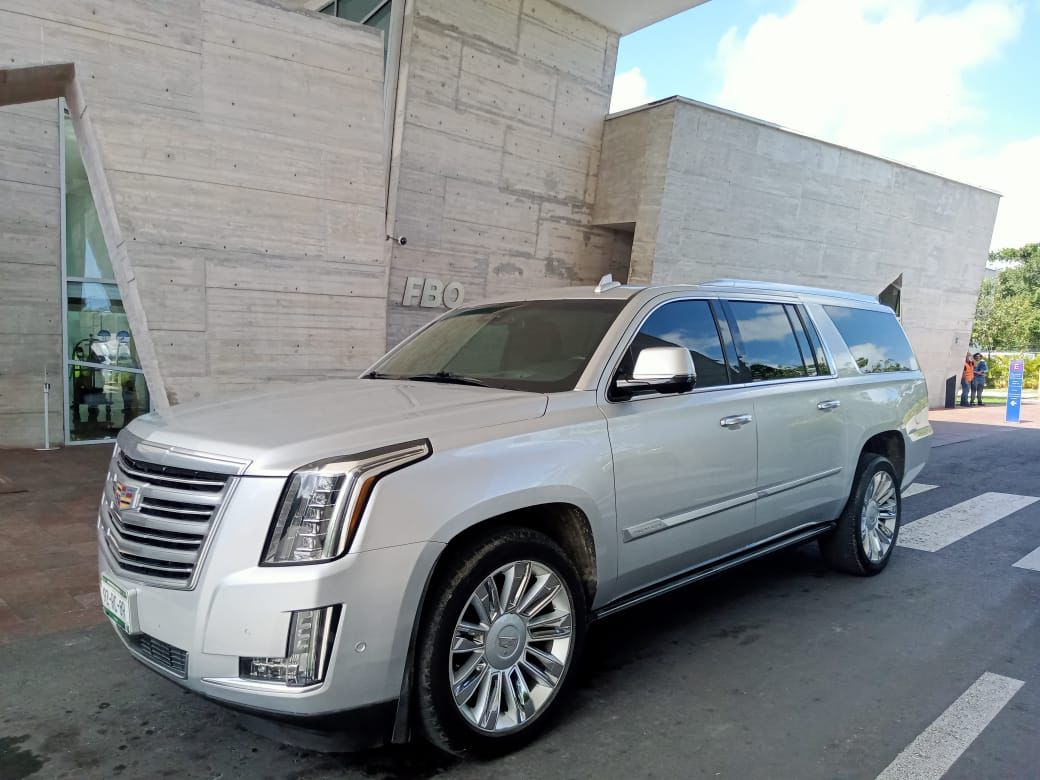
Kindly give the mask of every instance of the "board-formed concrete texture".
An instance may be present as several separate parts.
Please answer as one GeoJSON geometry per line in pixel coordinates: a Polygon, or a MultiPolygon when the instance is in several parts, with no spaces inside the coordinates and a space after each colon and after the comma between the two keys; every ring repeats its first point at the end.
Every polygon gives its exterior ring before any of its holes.
{"type": "MultiPolygon", "coordinates": [[[[109,248],[156,408],[225,391],[354,374],[384,351],[387,260],[384,219],[383,100],[383,50],[380,32],[314,12],[298,12],[254,0],[99,0],[88,4],[38,0],[30,5],[0,1],[0,49],[5,70],[46,63],[69,63],[75,68],[76,129],[89,126],[95,138],[79,140],[109,248]]],[[[57,226],[57,115],[53,99],[45,113],[34,103],[9,107],[0,115],[1,187],[17,186],[46,203],[34,209],[30,197],[3,196],[3,219],[20,219],[13,205],[32,210],[31,220],[57,226]],[[49,136],[53,141],[47,160],[30,156],[49,136]],[[52,122],[51,136],[39,135],[46,115],[52,122]]],[[[60,346],[60,232],[41,228],[27,241],[21,262],[0,262],[0,274],[22,273],[16,291],[26,285],[25,268],[50,275],[39,284],[48,291],[8,297],[5,283],[0,340],[24,344],[51,332],[46,359],[60,346]],[[29,320],[14,309],[46,302],[29,320]]],[[[22,395],[26,378],[0,376],[0,412],[17,411],[18,418],[4,421],[3,445],[38,442],[39,414],[34,422],[7,395],[22,395]]],[[[35,377],[43,367],[43,357],[22,362],[21,374],[35,377]]],[[[19,249],[4,222],[3,253],[19,249]]]]}
{"type": "Polygon", "coordinates": [[[389,223],[395,236],[406,236],[407,245],[393,247],[388,295],[388,340],[392,345],[439,312],[435,309],[403,306],[405,282],[412,275],[463,284],[467,302],[520,289],[594,282],[618,259],[627,268],[628,234],[590,226],[597,185],[600,141],[614,74],[618,34],[549,0],[417,0],[406,9],[392,167],[389,223]]]}
{"type": "Polygon", "coordinates": [[[421,294],[426,284],[463,292],[466,303],[529,288],[594,282],[605,272],[635,282],[695,282],[722,276],[798,282],[876,294],[901,278],[902,318],[928,376],[932,405],[942,404],[944,379],[960,370],[999,197],[988,192],[687,100],[673,99],[607,118],[619,35],[698,2],[674,0],[396,0],[390,24],[388,85],[384,85],[384,47],[380,32],[317,12],[321,0],[118,0],[0,0],[0,107],[0,137],[0,446],[37,445],[41,439],[40,384],[45,366],[53,378],[52,431],[61,439],[61,265],[58,97],[65,96],[154,407],[356,373],[445,307],[421,294]]]}
{"type": "Polygon", "coordinates": [[[943,405],[946,378],[958,374],[968,345],[978,290],[983,276],[999,199],[999,194],[809,137],[757,120],[676,97],[610,117],[606,122],[594,223],[635,225],[630,282],[683,283],[722,277],[746,278],[845,289],[876,296],[902,276],[901,319],[928,380],[931,406],[943,405]]]}
{"type": "Polygon", "coordinates": [[[60,208],[59,119],[57,100],[0,107],[0,444],[40,445],[42,441],[42,387],[44,370],[56,391],[51,399],[50,427],[55,441],[61,438],[62,424],[61,380],[63,368],[62,360],[60,208]]]}

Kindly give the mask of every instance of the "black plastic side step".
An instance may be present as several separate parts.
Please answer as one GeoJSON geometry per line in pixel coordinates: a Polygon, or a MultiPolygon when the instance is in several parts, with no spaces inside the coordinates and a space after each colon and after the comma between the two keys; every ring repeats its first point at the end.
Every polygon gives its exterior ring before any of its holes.
{"type": "Polygon", "coordinates": [[[716,574],[730,569],[752,560],[812,539],[834,529],[836,523],[830,522],[793,533],[733,555],[711,562],[645,589],[598,608],[592,615],[591,620],[595,621],[650,600],[716,574]]]}

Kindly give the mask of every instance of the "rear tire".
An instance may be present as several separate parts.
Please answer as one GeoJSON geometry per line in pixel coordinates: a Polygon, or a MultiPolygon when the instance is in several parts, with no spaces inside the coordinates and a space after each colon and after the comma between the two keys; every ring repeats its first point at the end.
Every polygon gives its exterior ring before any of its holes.
{"type": "Polygon", "coordinates": [[[849,499],[837,522],[837,527],[818,541],[821,553],[830,566],[839,571],[860,576],[872,576],[881,572],[887,565],[897,541],[901,519],[901,496],[899,477],[891,461],[880,455],[865,452],[860,458],[855,479],[849,499]]]}
{"type": "Polygon", "coordinates": [[[575,566],[555,542],[536,530],[511,526],[480,538],[457,551],[431,590],[417,645],[416,673],[417,719],[422,734],[436,746],[452,754],[491,757],[510,752],[532,741],[558,712],[572,682],[585,633],[587,613],[584,593],[575,566]]]}

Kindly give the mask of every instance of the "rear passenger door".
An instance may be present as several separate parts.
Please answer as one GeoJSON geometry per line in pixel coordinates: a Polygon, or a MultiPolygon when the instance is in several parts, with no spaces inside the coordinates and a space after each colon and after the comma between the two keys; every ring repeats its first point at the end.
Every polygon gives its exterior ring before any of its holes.
{"type": "Polygon", "coordinates": [[[837,381],[812,321],[802,304],[771,301],[731,300],[726,305],[743,378],[754,390],[753,404],[758,436],[758,497],[755,522],[762,539],[807,523],[834,519],[844,504],[846,477],[842,472],[845,456],[846,430],[837,381]]]}

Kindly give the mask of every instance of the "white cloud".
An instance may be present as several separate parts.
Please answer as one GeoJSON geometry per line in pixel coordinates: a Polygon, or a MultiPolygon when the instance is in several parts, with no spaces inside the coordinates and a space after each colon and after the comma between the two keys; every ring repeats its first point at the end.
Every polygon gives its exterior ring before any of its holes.
{"type": "Polygon", "coordinates": [[[1009,144],[1000,149],[987,149],[963,130],[965,120],[984,119],[977,98],[966,85],[965,75],[974,67],[997,58],[1005,46],[1020,33],[1024,14],[1018,0],[972,0],[958,8],[927,12],[921,0],[797,0],[789,13],[762,15],[743,36],[734,27],[719,42],[715,59],[723,84],[713,101],[721,105],[871,153],[881,154],[1003,192],[993,246],[1015,245],[1040,239],[1028,216],[1040,207],[1040,137],[1009,144]]]}
{"type": "Polygon", "coordinates": [[[731,29],[718,44],[717,59],[724,81],[716,100],[728,108],[758,116],[876,154],[888,143],[943,129],[978,113],[963,77],[967,70],[996,56],[1021,28],[1022,8],[1009,0],[978,0],[951,12],[924,14],[915,0],[799,0],[786,16],[771,14],[759,18],[743,37],[731,29]]]}
{"type": "Polygon", "coordinates": [[[648,103],[652,100],[647,93],[647,79],[642,75],[639,67],[634,67],[629,70],[619,74],[615,77],[612,91],[609,111],[612,113],[621,111],[648,103]]]}

